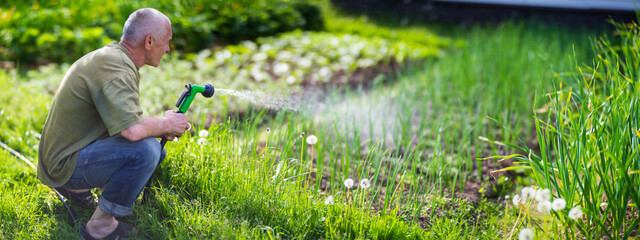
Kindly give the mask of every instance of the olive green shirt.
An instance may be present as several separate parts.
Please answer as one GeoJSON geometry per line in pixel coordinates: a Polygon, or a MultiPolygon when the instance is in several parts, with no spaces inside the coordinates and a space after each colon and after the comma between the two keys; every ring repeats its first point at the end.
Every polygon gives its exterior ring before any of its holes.
{"type": "Polygon", "coordinates": [[[75,169],[79,153],[86,146],[98,140],[115,135],[143,120],[143,112],[139,103],[139,83],[140,75],[127,50],[117,42],[113,42],[82,57],[73,64],[64,77],[53,100],[51,108],[44,125],[39,146],[39,153],[37,178],[46,185],[54,187],[62,186],[69,180],[75,169]]]}

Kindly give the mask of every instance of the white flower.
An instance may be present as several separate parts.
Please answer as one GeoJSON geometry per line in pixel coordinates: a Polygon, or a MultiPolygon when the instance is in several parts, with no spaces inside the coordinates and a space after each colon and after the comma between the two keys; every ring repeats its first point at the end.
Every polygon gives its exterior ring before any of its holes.
{"type": "Polygon", "coordinates": [[[344,182],[344,186],[349,189],[352,187],[353,187],[354,182],[351,178],[347,178],[344,182]]]}
{"type": "Polygon", "coordinates": [[[277,75],[282,75],[290,70],[290,66],[286,63],[281,62],[274,65],[274,73],[277,75]]]}
{"type": "Polygon", "coordinates": [[[266,132],[268,135],[270,132],[271,131],[269,127],[267,127],[266,132]]]}
{"type": "Polygon", "coordinates": [[[522,202],[526,202],[530,199],[532,199],[535,195],[535,189],[534,189],[531,187],[525,187],[521,190],[521,194],[522,202]]]}
{"type": "Polygon", "coordinates": [[[361,59],[357,61],[357,65],[360,67],[365,68],[369,67],[375,64],[375,61],[367,58],[368,59],[361,59]]]}
{"type": "Polygon", "coordinates": [[[548,189],[542,189],[535,192],[535,199],[539,202],[545,202],[550,200],[551,199],[550,190],[548,189]]]}
{"type": "Polygon", "coordinates": [[[225,49],[225,50],[220,51],[215,54],[216,59],[224,60],[230,58],[232,55],[232,53],[228,50],[225,49]]]}
{"type": "Polygon", "coordinates": [[[199,137],[204,138],[206,138],[208,136],[209,132],[206,130],[203,130],[199,131],[199,137]]]}
{"type": "Polygon", "coordinates": [[[353,63],[354,62],[354,58],[352,56],[348,55],[343,55],[345,56],[340,57],[340,62],[345,65],[349,65],[353,63]]]}
{"type": "Polygon", "coordinates": [[[272,49],[272,46],[269,44],[264,44],[260,46],[260,51],[267,51],[272,49]]]}
{"type": "Polygon", "coordinates": [[[370,185],[370,181],[366,178],[365,178],[361,180],[360,183],[360,187],[364,189],[369,188],[371,184],[370,185]]]}
{"type": "Polygon", "coordinates": [[[548,201],[538,202],[537,208],[538,212],[543,213],[547,213],[551,210],[552,206],[552,203],[548,201]]]}
{"type": "Polygon", "coordinates": [[[252,60],[255,62],[261,62],[267,59],[268,57],[266,53],[262,52],[259,52],[257,53],[252,56],[252,60]]]}
{"type": "Polygon", "coordinates": [[[518,206],[521,202],[521,199],[519,195],[517,194],[513,196],[512,202],[514,206],[518,206]]]}
{"type": "Polygon", "coordinates": [[[295,77],[296,76],[290,75],[286,78],[286,81],[288,84],[292,84],[296,82],[297,78],[295,77]]]}
{"type": "Polygon", "coordinates": [[[325,78],[330,77],[331,73],[331,69],[327,67],[323,67],[319,70],[318,74],[321,78],[325,78]]]}
{"type": "Polygon", "coordinates": [[[204,138],[199,138],[197,143],[200,145],[203,145],[206,141],[206,139],[204,138]]]}
{"type": "Polygon", "coordinates": [[[291,52],[285,51],[281,51],[283,52],[278,53],[276,57],[277,60],[286,61],[291,60],[293,58],[293,54],[291,52]]]}
{"type": "Polygon", "coordinates": [[[316,136],[312,135],[309,135],[306,140],[307,143],[311,145],[315,145],[316,144],[318,140],[316,136]]]}
{"type": "Polygon", "coordinates": [[[558,199],[553,200],[552,205],[552,210],[557,211],[563,210],[566,206],[566,202],[565,200],[561,198],[556,198],[558,199]]]}
{"type": "Polygon", "coordinates": [[[578,206],[576,206],[569,210],[568,217],[573,220],[580,219],[583,213],[580,207],[578,206]]]}
{"type": "Polygon", "coordinates": [[[534,239],[534,232],[533,230],[528,228],[525,228],[521,230],[519,234],[519,239],[522,240],[527,240],[534,239]]]}
{"type": "Polygon", "coordinates": [[[298,65],[302,68],[306,69],[311,67],[313,63],[312,62],[310,59],[305,57],[305,58],[300,59],[298,63],[298,65]]]}
{"type": "Polygon", "coordinates": [[[325,200],[325,202],[324,200],[325,205],[332,205],[334,203],[334,199],[332,195],[329,195],[325,200]]]}

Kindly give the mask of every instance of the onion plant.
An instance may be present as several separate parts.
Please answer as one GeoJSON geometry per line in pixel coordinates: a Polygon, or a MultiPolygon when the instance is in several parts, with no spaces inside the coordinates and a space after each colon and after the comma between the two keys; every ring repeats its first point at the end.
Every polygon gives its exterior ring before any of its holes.
{"type": "Polygon", "coordinates": [[[640,54],[637,49],[639,43],[638,34],[640,30],[637,24],[616,24],[618,36],[617,43],[605,37],[593,41],[593,48],[596,54],[593,65],[584,67],[576,66],[576,72],[572,74],[559,74],[553,77],[553,81],[561,80],[550,94],[546,95],[548,102],[543,108],[534,111],[535,127],[540,149],[533,149],[523,143],[513,144],[488,140],[493,143],[510,146],[522,153],[498,157],[518,159],[518,165],[505,170],[520,168],[531,169],[533,177],[541,189],[550,188],[554,195],[565,200],[568,208],[560,211],[553,211],[555,217],[565,228],[554,228],[555,232],[571,239],[581,236],[590,239],[602,238],[613,239],[628,239],[637,230],[640,219],[636,217],[639,212],[640,197],[638,191],[640,184],[640,158],[638,151],[640,140],[640,89],[639,78],[640,54]]]}

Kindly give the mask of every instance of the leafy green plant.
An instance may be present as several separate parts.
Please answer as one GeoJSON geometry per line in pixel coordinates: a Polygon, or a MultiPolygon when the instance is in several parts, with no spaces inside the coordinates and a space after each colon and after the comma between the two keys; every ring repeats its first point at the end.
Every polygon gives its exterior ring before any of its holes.
{"type": "Polygon", "coordinates": [[[516,159],[520,164],[509,169],[523,168],[532,170],[532,175],[541,188],[549,188],[554,195],[564,199],[568,208],[577,208],[584,212],[583,217],[573,218],[571,213],[554,215],[568,230],[555,233],[563,233],[568,239],[577,237],[572,232],[577,232],[587,238],[629,239],[637,228],[640,219],[631,217],[639,212],[638,207],[640,200],[638,193],[640,165],[638,154],[640,108],[638,103],[640,90],[637,83],[640,56],[635,49],[638,43],[637,35],[640,30],[637,24],[616,24],[620,40],[620,46],[615,45],[606,37],[601,38],[592,45],[597,56],[592,67],[578,67],[575,73],[563,77],[559,87],[547,95],[549,101],[543,110],[548,111],[546,117],[541,117],[535,112],[535,126],[540,147],[539,151],[529,148],[522,141],[520,145],[490,141],[496,144],[509,146],[524,153],[498,157],[516,159]]]}
{"type": "Polygon", "coordinates": [[[268,36],[296,29],[319,30],[323,29],[323,21],[319,9],[305,0],[279,1],[275,0],[261,1],[228,1],[224,0],[206,1],[202,0],[160,1],[122,1],[105,3],[97,1],[88,1],[76,2],[47,0],[34,2],[14,1],[3,1],[0,5],[0,58],[25,63],[72,62],[83,55],[112,41],[120,38],[123,25],[129,14],[139,8],[152,7],[164,12],[173,22],[174,39],[172,47],[184,52],[196,52],[216,44],[236,43],[242,40],[250,40],[262,36],[268,36]]]}

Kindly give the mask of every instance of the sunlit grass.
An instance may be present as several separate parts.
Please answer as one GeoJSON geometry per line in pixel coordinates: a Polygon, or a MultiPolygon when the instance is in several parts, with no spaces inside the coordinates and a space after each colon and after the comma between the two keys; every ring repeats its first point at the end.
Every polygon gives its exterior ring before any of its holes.
{"type": "MultiPolygon", "coordinates": [[[[188,114],[194,126],[193,132],[167,145],[168,156],[156,172],[156,196],[146,205],[137,205],[134,216],[124,219],[140,229],[143,235],[151,239],[180,238],[224,239],[229,238],[302,238],[307,239],[330,238],[412,239],[417,238],[492,238],[509,235],[514,216],[502,213],[500,204],[481,199],[476,203],[454,197],[470,181],[488,181],[489,177],[482,167],[486,162],[477,159],[505,151],[500,147],[485,145],[477,136],[512,138],[499,125],[487,119],[487,115],[499,119],[526,136],[535,130],[530,114],[536,89],[554,86],[552,82],[540,83],[539,79],[554,75],[551,64],[561,73],[570,70],[574,63],[569,58],[574,50],[579,61],[587,56],[589,31],[547,26],[534,22],[516,23],[508,22],[500,25],[475,26],[440,33],[460,44],[433,42],[433,46],[447,46],[434,61],[409,63],[409,67],[393,73],[395,81],[377,81],[369,87],[359,86],[350,89],[329,87],[320,97],[309,96],[310,105],[300,112],[278,113],[249,108],[241,114],[210,114],[210,109],[229,109],[238,99],[215,96],[210,99],[198,99],[188,114]],[[368,189],[358,185],[365,178],[371,181],[368,189]],[[312,134],[319,141],[312,145],[305,140],[312,134]],[[344,185],[346,178],[355,181],[351,189],[344,185]],[[199,136],[200,130],[207,130],[207,136],[199,136]]],[[[0,87],[15,91],[0,94],[1,112],[0,139],[32,160],[36,159],[38,136],[53,94],[66,68],[53,66],[24,75],[2,73],[0,87]]],[[[35,172],[23,166],[15,169],[3,168],[0,217],[15,220],[3,226],[0,238],[14,238],[29,235],[38,238],[49,238],[49,234],[67,236],[75,234],[73,227],[67,224],[66,213],[61,205],[35,178],[35,172]],[[42,226],[27,231],[33,223],[42,226]],[[17,198],[31,199],[15,204],[17,198]],[[15,178],[20,184],[8,185],[15,178]]],[[[186,82],[216,80],[205,77],[206,65],[196,68],[188,60],[166,59],[162,68],[173,70],[148,69],[143,103],[158,104],[147,109],[146,115],[158,115],[163,107],[172,105],[186,82]],[[151,86],[160,80],[163,85],[151,86]]],[[[354,34],[392,36],[416,43],[430,42],[433,35],[425,26],[402,29],[356,27],[376,25],[367,20],[343,18],[352,22],[354,28],[338,28],[340,21],[328,22],[330,31],[354,34]]],[[[9,165],[21,166],[19,160],[7,153],[2,159],[9,165]]],[[[80,212],[80,218],[88,218],[91,212],[80,212]]],[[[509,194],[508,189],[496,195],[509,194]]]]}

